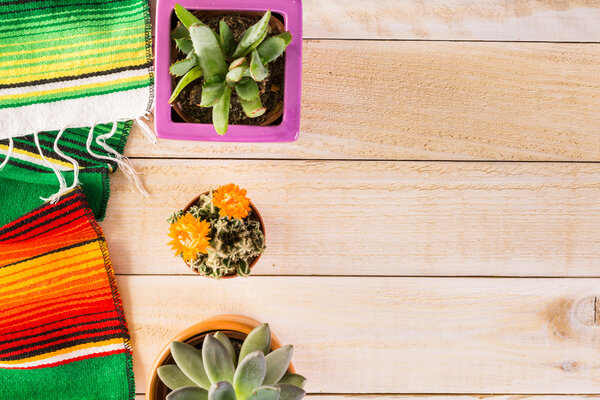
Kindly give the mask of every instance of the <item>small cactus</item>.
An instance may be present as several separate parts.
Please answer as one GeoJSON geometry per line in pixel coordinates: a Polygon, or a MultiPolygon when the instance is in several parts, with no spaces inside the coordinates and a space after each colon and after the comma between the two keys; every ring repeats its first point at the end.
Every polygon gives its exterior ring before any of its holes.
{"type": "Polygon", "coordinates": [[[301,400],[306,394],[303,389],[306,379],[299,374],[287,373],[294,348],[288,345],[270,352],[270,344],[271,336],[268,324],[264,324],[255,328],[244,341],[239,352],[235,351],[233,345],[227,336],[220,332],[205,337],[201,350],[182,342],[175,341],[171,345],[171,353],[176,364],[164,365],[158,368],[157,372],[162,382],[173,391],[165,398],[169,400],[301,400]]]}
{"type": "Polygon", "coordinates": [[[237,44],[227,23],[223,19],[219,25],[219,35],[212,30],[191,13],[176,3],[175,12],[182,24],[170,35],[179,50],[188,56],[184,59],[176,62],[171,66],[170,71],[174,76],[181,77],[169,101],[173,103],[183,88],[193,81],[202,77],[204,81],[200,106],[213,108],[213,125],[218,134],[223,135],[228,129],[231,92],[235,89],[245,114],[251,119],[263,115],[266,111],[261,102],[256,82],[260,82],[267,78],[268,74],[267,64],[281,56],[293,38],[289,32],[266,38],[271,14],[270,10],[255,24],[245,31],[237,44]]]}
{"type": "MultiPolygon", "coordinates": [[[[230,184],[221,187],[217,190],[201,196],[197,202],[187,212],[179,211],[171,215],[168,219],[172,227],[176,225],[185,218],[190,218],[201,223],[208,224],[209,230],[205,236],[208,245],[203,251],[194,251],[192,256],[186,257],[184,250],[177,253],[195,270],[202,275],[218,279],[226,275],[231,275],[236,273],[240,276],[247,276],[250,272],[249,263],[265,251],[265,238],[259,221],[253,217],[245,191],[234,185],[230,184]],[[215,194],[219,197],[229,199],[229,204],[222,204],[214,199],[215,194]]],[[[185,232],[186,240],[199,244],[198,238],[190,238],[190,233],[185,232]]],[[[173,240],[170,244],[179,242],[176,234],[170,233],[173,240]]],[[[191,224],[183,223],[184,227],[191,224]]]]}

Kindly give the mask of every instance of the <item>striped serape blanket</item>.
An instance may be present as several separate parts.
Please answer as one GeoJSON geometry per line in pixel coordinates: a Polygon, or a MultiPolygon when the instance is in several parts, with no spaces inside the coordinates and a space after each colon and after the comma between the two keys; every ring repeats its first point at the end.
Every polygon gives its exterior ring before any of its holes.
{"type": "MultiPolygon", "coordinates": [[[[55,131],[53,149],[73,171],[79,169],[78,160],[64,155],[62,149],[69,146],[64,129],[86,127],[91,142],[106,141],[111,135],[100,138],[91,128],[96,125],[136,119],[151,139],[156,141],[148,127],[140,119],[151,111],[154,99],[150,16],[147,0],[111,0],[107,1],[89,0],[0,0],[0,140],[4,139],[1,151],[7,160],[14,155],[15,138],[33,135],[32,141],[38,141],[40,132],[55,131]]],[[[58,178],[59,190],[49,200],[56,201],[60,196],[76,187],[79,182],[75,173],[71,184],[67,184],[62,171],[53,169],[58,178]]],[[[116,151],[110,155],[125,172],[134,172],[129,163],[116,151]]],[[[86,147],[80,147],[80,152],[86,152],[86,147]]]]}
{"type": "Polygon", "coordinates": [[[54,204],[47,203],[0,229],[0,351],[0,399],[32,400],[45,399],[103,399],[126,400],[133,399],[135,395],[129,337],[120,298],[115,281],[102,231],[94,219],[81,190],[76,189],[65,194],[54,204]]]}
{"type": "MultiPolygon", "coordinates": [[[[71,164],[58,155],[53,148],[57,132],[42,132],[38,134],[39,149],[32,135],[15,138],[13,142],[12,156],[0,175],[0,227],[44,203],[41,198],[54,191],[56,187],[56,175],[48,165],[49,163],[60,172],[69,186],[74,180],[74,171],[71,164]]],[[[109,150],[114,150],[120,154],[124,148],[131,122],[118,122],[116,131],[106,140],[107,148],[100,146],[103,141],[90,141],[88,151],[86,144],[90,128],[75,128],[64,130],[60,148],[65,155],[76,160],[79,166],[78,173],[78,180],[96,219],[100,221],[104,218],[110,191],[109,182],[109,173],[115,171],[117,167],[114,156],[109,150]]],[[[112,131],[113,124],[95,125],[94,135],[101,138],[112,131]]],[[[0,141],[0,151],[8,149],[8,140],[0,141]]]]}

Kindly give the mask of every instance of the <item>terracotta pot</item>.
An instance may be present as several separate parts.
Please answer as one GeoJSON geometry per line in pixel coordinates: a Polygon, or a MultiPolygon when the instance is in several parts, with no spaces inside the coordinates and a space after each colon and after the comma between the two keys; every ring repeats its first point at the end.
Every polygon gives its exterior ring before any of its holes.
{"type": "MultiPolygon", "coordinates": [[[[260,214],[254,205],[250,202],[250,206],[252,213],[258,220],[260,224],[260,228],[266,240],[266,235],[264,222],[260,214]]],[[[201,196],[206,195],[210,193],[210,190],[197,196],[187,204],[183,211],[185,213],[195,204],[197,203],[201,196]]],[[[249,262],[249,267],[250,271],[256,264],[260,258],[262,253],[249,262]]],[[[238,277],[237,271],[236,273],[229,275],[224,275],[219,279],[229,279],[233,278],[238,277]]],[[[204,276],[193,269],[190,264],[184,261],[188,267],[199,275],[204,276]]]]}
{"type": "MultiPolygon", "coordinates": [[[[215,16],[236,15],[257,16],[261,16],[265,13],[254,11],[214,11],[196,10],[191,12],[201,20],[204,18],[215,16]]],[[[268,126],[282,116],[283,112],[283,102],[280,102],[275,106],[273,110],[268,111],[265,117],[265,121],[259,125],[261,126],[268,126]]],[[[270,20],[270,26],[277,34],[285,31],[285,26],[277,17],[272,16],[270,20]]],[[[175,111],[185,122],[192,123],[196,123],[193,119],[187,116],[180,107],[178,102],[174,102],[172,106],[175,111]]],[[[177,61],[179,53],[178,49],[173,44],[171,54],[171,64],[177,61]]],[[[174,88],[176,84],[176,77],[172,76],[172,87],[174,88]]],[[[178,26],[182,23],[179,22],[177,26],[178,26]]]]}
{"type": "MultiPolygon", "coordinates": [[[[243,341],[248,334],[256,327],[261,324],[257,321],[247,317],[236,315],[220,315],[205,320],[188,328],[175,337],[172,341],[181,341],[197,347],[202,343],[206,335],[217,331],[221,331],[231,339],[239,340],[243,341]]],[[[157,369],[162,365],[174,363],[170,351],[170,342],[161,352],[157,358],[151,370],[146,390],[146,400],[164,400],[168,392],[168,388],[161,382],[157,374],[157,369]]],[[[281,347],[279,340],[272,333],[271,342],[271,351],[281,347]]],[[[296,373],[293,366],[290,362],[289,373],[296,373]]]]}

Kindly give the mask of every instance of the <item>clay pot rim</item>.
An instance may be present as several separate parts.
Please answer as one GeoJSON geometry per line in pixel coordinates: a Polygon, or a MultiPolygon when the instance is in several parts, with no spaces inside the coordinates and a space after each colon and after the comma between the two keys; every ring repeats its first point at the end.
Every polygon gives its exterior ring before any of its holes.
{"type": "MultiPolygon", "coordinates": [[[[246,11],[220,10],[190,10],[192,14],[198,17],[205,15],[248,15],[263,14],[263,12],[250,10],[246,11]]],[[[257,126],[269,126],[283,115],[284,102],[283,100],[276,104],[273,110],[268,112],[264,122],[257,126]]],[[[201,124],[188,117],[179,106],[177,101],[174,101],[171,105],[177,114],[181,118],[187,123],[201,124]]],[[[283,22],[272,16],[269,23],[273,28],[274,26],[279,33],[285,32],[285,26],[283,22]]],[[[170,39],[172,48],[171,54],[170,65],[176,61],[178,52],[170,39]]],[[[237,125],[250,126],[253,126],[249,124],[239,124],[237,125]]],[[[172,76],[171,83],[176,79],[172,76]]],[[[176,27],[180,26],[181,24],[180,20],[176,27]]],[[[285,92],[285,85],[283,89],[285,92]]]]}
{"type": "MultiPolygon", "coordinates": [[[[219,315],[206,319],[187,328],[172,339],[166,347],[160,352],[152,366],[146,389],[146,400],[159,400],[155,394],[158,387],[159,381],[157,369],[164,364],[166,360],[170,355],[170,343],[174,341],[180,341],[184,342],[200,335],[218,331],[222,331],[225,335],[228,331],[232,332],[236,332],[247,336],[253,329],[261,324],[260,322],[251,318],[239,315],[228,314],[219,315]]],[[[271,331],[271,351],[281,347],[281,343],[275,335],[271,331]]],[[[296,373],[291,361],[288,370],[289,373],[296,373]]]]}
{"type": "MultiPolygon", "coordinates": [[[[265,226],[263,219],[258,210],[251,201],[249,204],[251,209],[258,220],[260,225],[260,229],[266,241],[266,237],[265,226]]],[[[190,201],[185,207],[182,211],[185,213],[199,200],[201,196],[210,194],[214,190],[210,190],[200,194],[190,201]]],[[[262,255],[262,252],[252,260],[249,264],[249,268],[250,272],[256,264],[262,255]]],[[[236,271],[234,274],[226,275],[219,278],[220,280],[225,279],[231,279],[239,276],[236,271]]],[[[200,276],[206,277],[206,276],[195,270],[185,261],[184,261],[188,268],[200,276]]],[[[216,279],[215,277],[210,279],[216,279]]]]}

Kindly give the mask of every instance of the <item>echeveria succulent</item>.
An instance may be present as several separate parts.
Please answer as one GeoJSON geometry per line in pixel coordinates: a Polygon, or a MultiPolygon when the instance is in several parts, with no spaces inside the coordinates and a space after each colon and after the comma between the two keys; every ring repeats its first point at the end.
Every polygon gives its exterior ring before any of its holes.
{"type": "Polygon", "coordinates": [[[271,10],[267,11],[259,21],[245,31],[237,42],[225,20],[220,21],[218,34],[203,23],[195,16],[177,3],[174,9],[181,23],[171,36],[179,50],[187,57],[176,62],[170,67],[170,74],[181,77],[168,102],[173,103],[181,92],[183,88],[193,81],[202,77],[204,78],[200,106],[213,108],[213,124],[217,133],[224,135],[228,128],[231,93],[234,89],[246,116],[253,118],[263,115],[266,111],[261,102],[257,83],[267,78],[268,74],[267,64],[281,56],[292,39],[291,33],[286,32],[267,38],[271,10]]]}
{"type": "Polygon", "coordinates": [[[173,391],[167,396],[167,400],[301,400],[305,395],[304,386],[306,379],[298,374],[287,373],[293,352],[292,346],[284,346],[270,352],[271,338],[269,326],[265,323],[254,329],[244,341],[239,352],[235,351],[234,346],[226,335],[220,332],[205,337],[201,351],[185,343],[175,341],[171,345],[171,353],[176,363],[159,367],[157,372],[162,382],[173,391]]]}

